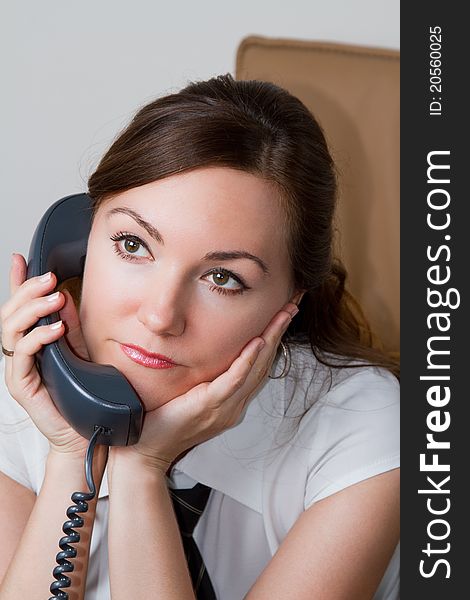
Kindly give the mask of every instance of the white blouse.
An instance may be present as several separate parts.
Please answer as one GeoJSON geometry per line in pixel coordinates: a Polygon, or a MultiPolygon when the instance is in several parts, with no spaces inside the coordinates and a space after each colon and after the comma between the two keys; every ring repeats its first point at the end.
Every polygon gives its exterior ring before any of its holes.
{"type": "MultiPolygon", "coordinates": [[[[253,399],[237,425],[191,450],[174,466],[168,482],[170,487],[185,488],[200,482],[213,488],[205,510],[196,527],[194,535],[218,598],[222,600],[242,600],[268,563],[300,514],[315,502],[351,485],[399,466],[399,385],[388,371],[371,367],[334,369],[330,378],[328,369],[316,361],[308,347],[292,346],[292,366],[287,378],[268,379],[253,399]],[[299,418],[313,401],[304,418],[299,418]]],[[[4,361],[0,359],[0,470],[38,494],[43,481],[48,447],[47,439],[38,431],[25,412],[9,394],[4,382],[4,361]],[[24,424],[13,425],[23,418],[24,424]]],[[[105,472],[100,490],[91,545],[85,600],[110,600],[107,554],[108,486],[105,472]]],[[[399,600],[399,548],[398,544],[373,600],[399,600]]]]}

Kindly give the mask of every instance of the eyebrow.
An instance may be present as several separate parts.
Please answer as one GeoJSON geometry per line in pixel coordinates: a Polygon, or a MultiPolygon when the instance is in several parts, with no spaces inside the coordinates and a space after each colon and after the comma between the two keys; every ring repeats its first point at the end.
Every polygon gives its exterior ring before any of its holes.
{"type": "Polygon", "coordinates": [[[151,224],[143,219],[140,215],[133,210],[127,207],[116,207],[106,213],[106,217],[108,218],[114,214],[121,213],[126,214],[135,220],[141,227],[145,229],[150,236],[160,244],[164,245],[164,241],[162,237],[157,228],[156,228],[151,224]]]}
{"type": "MultiPolygon", "coordinates": [[[[230,250],[226,251],[214,251],[206,253],[201,260],[206,261],[212,260],[219,261],[225,261],[237,259],[248,259],[254,261],[262,270],[265,275],[269,274],[269,270],[265,262],[258,257],[244,250],[230,250]]],[[[163,237],[155,226],[143,219],[141,215],[140,215],[132,209],[127,207],[116,207],[106,213],[106,218],[108,218],[115,214],[126,214],[136,221],[157,243],[164,245],[164,241],[163,237]]]]}

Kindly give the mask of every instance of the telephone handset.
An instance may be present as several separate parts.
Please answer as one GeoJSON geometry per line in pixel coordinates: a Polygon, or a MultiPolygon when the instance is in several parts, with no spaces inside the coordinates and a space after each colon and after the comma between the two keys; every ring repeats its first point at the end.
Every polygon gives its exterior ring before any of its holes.
{"type": "MultiPolygon", "coordinates": [[[[43,346],[36,356],[37,365],[43,381],[56,407],[72,427],[86,439],[90,439],[98,428],[102,428],[96,440],[98,444],[123,446],[135,444],[140,437],[143,421],[143,406],[136,392],[124,376],[113,366],[96,364],[79,358],[70,349],[64,336],[56,341],[43,346]]],[[[27,279],[53,270],[59,283],[66,279],[82,275],[84,266],[92,214],[91,198],[86,194],[75,194],[63,198],[53,204],[46,212],[38,224],[30,246],[28,261],[27,279]]],[[[60,319],[57,312],[40,319],[35,326],[49,325],[60,319]]]]}
{"type": "MultiPolygon", "coordinates": [[[[69,544],[80,542],[80,534],[76,529],[83,527],[84,521],[78,514],[87,512],[89,503],[96,495],[92,466],[94,448],[96,444],[123,446],[135,444],[139,439],[142,429],[144,414],[143,406],[135,390],[123,375],[114,366],[97,364],[81,359],[72,352],[64,336],[57,341],[44,345],[36,355],[36,363],[43,382],[57,408],[74,430],[90,441],[85,458],[85,473],[89,492],[74,492],[71,497],[74,504],[66,510],[67,518],[61,530],[66,534],[58,541],[61,551],[56,556],[57,565],[53,570],[54,582],[50,585],[51,600],[57,597],[67,600],[69,596],[62,588],[71,586],[71,580],[66,574],[74,570],[74,565],[68,560],[76,557],[76,549],[69,544]]],[[[60,199],[46,211],[35,230],[29,250],[27,278],[38,276],[50,271],[55,272],[58,284],[69,278],[82,276],[83,272],[92,218],[91,198],[86,194],[75,194],[60,199]]],[[[55,312],[38,320],[33,327],[51,324],[59,320],[59,314],[55,312]]]]}

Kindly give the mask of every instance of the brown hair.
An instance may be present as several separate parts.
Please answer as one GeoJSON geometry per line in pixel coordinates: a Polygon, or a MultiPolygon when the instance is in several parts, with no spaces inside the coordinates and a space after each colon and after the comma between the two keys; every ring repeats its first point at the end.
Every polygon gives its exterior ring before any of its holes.
{"type": "Polygon", "coordinates": [[[284,337],[287,342],[308,343],[318,361],[330,367],[361,367],[366,363],[388,369],[398,376],[398,360],[382,350],[379,340],[371,331],[358,304],[345,288],[346,272],[339,260],[332,257],[333,221],[337,192],[336,171],[321,128],[311,113],[299,99],[273,83],[255,80],[236,81],[229,73],[206,81],[192,82],[179,92],[159,98],[142,107],[114,141],[89,179],[89,192],[94,204],[94,213],[105,199],[120,192],[199,167],[218,166],[228,167],[251,173],[273,183],[275,201],[280,201],[284,210],[288,235],[288,248],[296,288],[306,290],[296,315],[284,337]]]}

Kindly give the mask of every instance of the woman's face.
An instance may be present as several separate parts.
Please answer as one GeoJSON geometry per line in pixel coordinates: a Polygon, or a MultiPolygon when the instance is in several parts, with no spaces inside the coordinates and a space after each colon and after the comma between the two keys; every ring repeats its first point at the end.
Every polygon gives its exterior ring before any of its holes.
{"type": "Polygon", "coordinates": [[[147,410],[151,410],[182,394],[201,382],[211,381],[227,369],[251,339],[261,334],[271,319],[294,295],[281,210],[270,184],[253,175],[228,168],[210,167],[176,175],[120,193],[102,204],[96,214],[90,235],[83,280],[80,314],[83,333],[92,362],[111,364],[123,373],[137,391],[147,410]],[[165,356],[175,363],[169,368],[168,362],[139,355],[144,351],[165,356]]]}

